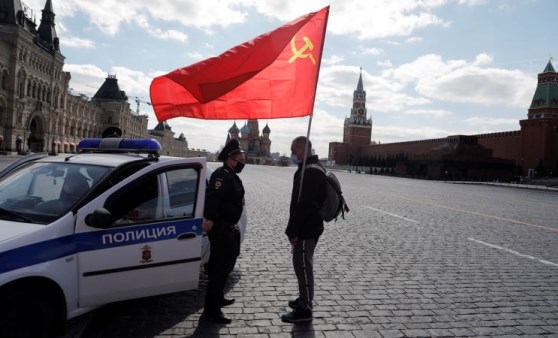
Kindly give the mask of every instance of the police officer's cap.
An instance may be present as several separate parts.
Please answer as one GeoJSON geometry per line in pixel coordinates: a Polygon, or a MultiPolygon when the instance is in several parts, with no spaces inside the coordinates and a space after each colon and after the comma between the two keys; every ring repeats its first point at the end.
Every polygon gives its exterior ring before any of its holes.
{"type": "Polygon", "coordinates": [[[245,152],[241,149],[238,139],[232,139],[227,143],[218,156],[218,160],[220,161],[224,161],[229,157],[235,154],[241,153],[245,152]]]}

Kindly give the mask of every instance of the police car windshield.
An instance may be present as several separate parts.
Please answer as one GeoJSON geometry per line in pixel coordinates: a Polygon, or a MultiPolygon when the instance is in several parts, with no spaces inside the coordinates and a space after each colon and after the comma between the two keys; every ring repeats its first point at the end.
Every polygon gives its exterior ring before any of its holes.
{"type": "Polygon", "coordinates": [[[30,220],[34,223],[50,223],[66,213],[75,205],[86,196],[91,189],[111,168],[106,167],[81,164],[35,162],[14,171],[0,181],[0,218],[18,221],[30,220]],[[20,215],[20,218],[14,217],[14,214],[20,215]]]}

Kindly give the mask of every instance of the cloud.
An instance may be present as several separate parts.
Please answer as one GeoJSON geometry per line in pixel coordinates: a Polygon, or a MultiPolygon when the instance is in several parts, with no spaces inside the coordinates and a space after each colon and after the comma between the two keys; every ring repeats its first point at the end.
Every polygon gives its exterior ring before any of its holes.
{"type": "Polygon", "coordinates": [[[464,120],[467,124],[476,126],[481,125],[495,125],[499,126],[504,125],[517,125],[518,121],[517,119],[492,118],[487,117],[483,117],[473,116],[474,117],[469,117],[464,120]]]}
{"type": "Polygon", "coordinates": [[[486,2],[486,0],[459,0],[458,3],[461,4],[472,6],[475,5],[485,4],[486,2]]]}
{"type": "Polygon", "coordinates": [[[374,56],[382,54],[384,52],[382,49],[376,48],[362,48],[360,54],[365,55],[374,55],[374,56]]]}
{"type": "MultiPolygon", "coordinates": [[[[431,26],[447,26],[450,24],[431,12],[449,2],[444,0],[430,1],[420,1],[402,0],[398,1],[384,0],[371,0],[367,1],[355,0],[346,0],[344,1],[334,1],[331,5],[330,15],[328,23],[328,31],[338,35],[351,35],[363,40],[380,39],[390,37],[407,36],[419,29],[431,26]]],[[[303,14],[317,10],[329,4],[327,1],[297,2],[276,3],[267,1],[261,1],[252,3],[259,12],[282,21],[291,20],[303,14]]]]}
{"type": "Polygon", "coordinates": [[[401,81],[403,84],[407,84],[416,82],[420,82],[424,79],[430,79],[439,77],[452,72],[457,68],[464,66],[467,62],[463,61],[452,61],[444,64],[441,55],[429,54],[420,57],[410,63],[402,65],[395,69],[393,75],[395,80],[401,81]]]}
{"type": "MultiPolygon", "coordinates": [[[[329,1],[324,0],[304,1],[284,1],[280,2],[276,1],[249,1],[239,1],[245,6],[252,6],[260,13],[270,18],[273,18],[283,22],[288,22],[308,13],[317,11],[329,5],[329,1]]],[[[330,9],[330,20],[331,18],[332,9],[330,9]]],[[[328,25],[329,27],[329,20],[328,25]]]]}
{"type": "Polygon", "coordinates": [[[438,109],[434,109],[430,110],[426,109],[413,109],[405,111],[405,114],[412,115],[427,117],[438,118],[444,118],[453,115],[453,113],[449,111],[438,109]]]}
{"type": "Polygon", "coordinates": [[[190,52],[185,54],[190,58],[194,60],[200,60],[204,59],[204,57],[201,53],[197,52],[190,52]]]}
{"type": "MultiPolygon", "coordinates": [[[[201,1],[193,0],[171,0],[161,1],[139,0],[102,1],[94,0],[60,0],[55,3],[57,17],[63,21],[65,17],[73,17],[79,12],[85,13],[93,24],[108,36],[118,34],[121,25],[132,23],[149,25],[152,31],[149,33],[164,39],[170,39],[185,42],[186,38],[176,26],[193,27],[212,33],[214,27],[225,27],[246,22],[249,13],[254,10],[270,18],[283,22],[287,22],[310,12],[316,11],[329,4],[327,0],[318,0],[310,2],[283,2],[240,0],[201,1]],[[173,29],[161,28],[166,23],[174,23],[173,29]],[[143,23],[137,21],[140,16],[143,23]]],[[[409,0],[392,1],[388,0],[347,0],[332,2],[328,26],[328,31],[338,35],[351,35],[361,40],[367,40],[409,36],[418,30],[429,27],[448,27],[450,23],[437,15],[435,11],[448,4],[450,0],[415,1],[409,0]]],[[[470,6],[484,3],[479,0],[459,0],[457,4],[470,6]]],[[[30,5],[35,9],[45,5],[39,0],[30,0],[30,5]]],[[[419,38],[410,38],[407,42],[416,42],[419,38]]]]}
{"type": "MultiPolygon", "coordinates": [[[[223,27],[233,24],[241,23],[246,20],[246,11],[238,5],[244,1],[222,0],[218,2],[212,1],[180,0],[155,1],[147,0],[131,0],[109,1],[87,0],[76,1],[70,0],[60,0],[55,3],[54,9],[58,19],[63,21],[65,17],[73,17],[79,12],[83,12],[89,17],[90,21],[104,33],[111,36],[118,33],[121,25],[134,22],[139,25],[137,18],[143,16],[145,21],[152,29],[152,33],[162,32],[159,38],[185,41],[183,36],[178,34],[179,30],[169,30],[157,27],[153,22],[170,22],[177,23],[183,26],[189,26],[204,29],[216,26],[223,27]]],[[[29,5],[36,10],[44,7],[44,1],[30,0],[29,5]]],[[[245,1],[244,8],[249,5],[249,1],[245,1]]]]}
{"type": "Polygon", "coordinates": [[[405,42],[410,44],[415,43],[417,43],[422,41],[424,40],[420,37],[412,37],[407,39],[406,38],[405,42]]]}
{"type": "MultiPolygon", "coordinates": [[[[341,118],[325,110],[319,109],[315,109],[314,114],[310,138],[313,143],[313,147],[317,155],[321,158],[328,157],[329,151],[329,142],[342,141],[344,118],[341,118]]],[[[291,138],[287,145],[290,147],[291,138]]],[[[293,138],[300,135],[291,135],[293,138]]]]}
{"type": "Polygon", "coordinates": [[[125,91],[129,97],[133,97],[137,96],[145,98],[149,97],[148,89],[151,83],[152,77],[148,75],[141,71],[132,70],[125,67],[119,66],[115,66],[111,68],[110,73],[116,75],[120,89],[125,91]]]}
{"type": "Polygon", "coordinates": [[[152,26],[148,21],[147,17],[143,15],[139,15],[135,18],[135,22],[145,31],[152,36],[164,40],[173,40],[181,42],[187,42],[189,37],[185,34],[176,30],[165,30],[152,26]]]}
{"type": "Polygon", "coordinates": [[[154,75],[145,73],[141,71],[132,70],[125,67],[119,66],[111,67],[108,71],[100,68],[94,65],[87,64],[83,65],[73,64],[66,64],[63,71],[70,72],[72,78],[70,83],[71,89],[75,92],[83,93],[91,97],[95,94],[104,82],[108,74],[115,75],[118,81],[119,88],[125,92],[132,102],[133,97],[139,97],[148,101],[149,94],[148,89],[154,75]]]}
{"type": "Polygon", "coordinates": [[[391,68],[393,66],[390,60],[386,60],[382,61],[379,61],[378,60],[377,65],[383,68],[391,68]]]}
{"type": "Polygon", "coordinates": [[[493,57],[487,54],[483,53],[482,53],[478,55],[477,55],[473,64],[475,66],[481,67],[480,66],[492,64],[493,60],[493,57]]]}
{"type": "MultiPolygon", "coordinates": [[[[368,74],[363,68],[362,72],[364,88],[366,92],[367,107],[369,112],[376,111],[387,112],[403,110],[406,106],[411,106],[427,104],[431,101],[426,98],[410,96],[402,91],[403,87],[397,81],[383,76],[375,76],[368,74]]],[[[327,67],[323,67],[320,73],[320,83],[318,89],[317,100],[330,106],[335,107],[344,107],[346,110],[346,115],[350,114],[350,108],[352,104],[352,95],[357,85],[360,72],[360,68],[355,66],[338,65],[327,67]]]]}
{"type": "Polygon", "coordinates": [[[74,64],[64,64],[63,70],[71,73],[71,79],[70,83],[71,89],[85,94],[89,96],[93,96],[101,86],[108,73],[95,65],[89,64],[80,65],[74,64]]]}
{"type": "Polygon", "coordinates": [[[450,24],[433,13],[433,10],[445,4],[445,1],[396,1],[386,0],[364,1],[351,0],[332,4],[332,11],[328,25],[328,28],[332,33],[341,35],[355,35],[358,39],[363,40],[382,39],[391,37],[408,36],[417,30],[431,26],[439,26],[443,27],[450,24]]]}
{"type": "Polygon", "coordinates": [[[450,73],[428,82],[423,82],[417,85],[417,90],[422,94],[428,97],[455,102],[477,103],[487,105],[505,105],[519,107],[524,107],[529,98],[532,94],[532,90],[534,83],[532,76],[523,73],[518,71],[499,69],[485,69],[473,67],[468,67],[450,73]]]}
{"type": "MultiPolygon", "coordinates": [[[[175,118],[167,121],[176,137],[182,133],[186,136],[189,148],[202,149],[213,152],[219,150],[225,143],[228,131],[234,121],[211,121],[187,118],[175,118]],[[201,130],[211,130],[211,132],[198,132],[201,130]]],[[[149,123],[148,128],[153,129],[156,125],[158,123],[154,114],[149,114],[149,123]]]]}
{"type": "Polygon", "coordinates": [[[356,89],[359,73],[359,68],[354,66],[341,65],[321,66],[320,75],[316,101],[326,104],[333,107],[346,108],[348,114],[352,101],[352,92],[356,89]]]}
{"type": "Polygon", "coordinates": [[[65,36],[60,38],[60,43],[62,46],[74,48],[95,48],[95,42],[91,40],[74,37],[69,37],[65,36]]]}
{"type": "Polygon", "coordinates": [[[322,58],[323,64],[328,65],[333,65],[341,63],[345,59],[341,56],[337,55],[332,55],[328,58],[322,58]]]}
{"type": "Polygon", "coordinates": [[[482,67],[492,62],[492,57],[483,53],[478,55],[473,63],[462,60],[452,60],[444,61],[441,56],[432,54],[423,56],[410,63],[401,66],[394,70],[394,79],[405,85],[413,85],[417,93],[429,99],[453,102],[472,103],[487,105],[503,105],[515,107],[525,107],[526,102],[529,102],[536,79],[532,75],[516,70],[482,67]]]}

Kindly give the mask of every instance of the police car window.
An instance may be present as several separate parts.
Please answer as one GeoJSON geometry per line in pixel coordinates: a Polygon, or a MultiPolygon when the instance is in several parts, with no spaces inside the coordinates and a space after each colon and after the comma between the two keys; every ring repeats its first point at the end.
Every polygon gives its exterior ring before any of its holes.
{"type": "Polygon", "coordinates": [[[124,179],[130,176],[136,172],[144,168],[150,164],[150,162],[135,162],[118,169],[108,181],[109,185],[109,187],[115,185],[124,179]]]}
{"type": "Polygon", "coordinates": [[[166,179],[168,191],[168,207],[165,208],[165,215],[168,217],[193,217],[195,208],[198,187],[199,171],[193,168],[183,168],[170,171],[166,173],[166,179]]]}
{"type": "Polygon", "coordinates": [[[124,225],[128,225],[132,223],[140,223],[153,221],[162,218],[160,193],[159,184],[159,180],[157,175],[149,175],[149,176],[141,178],[124,188],[107,201],[106,208],[110,211],[113,216],[115,226],[124,225]]]}
{"type": "Polygon", "coordinates": [[[56,219],[67,212],[90,191],[91,187],[107,172],[108,168],[95,166],[71,164],[65,163],[52,163],[38,162],[19,168],[0,182],[0,208],[17,213],[39,223],[47,223],[56,219]]]}

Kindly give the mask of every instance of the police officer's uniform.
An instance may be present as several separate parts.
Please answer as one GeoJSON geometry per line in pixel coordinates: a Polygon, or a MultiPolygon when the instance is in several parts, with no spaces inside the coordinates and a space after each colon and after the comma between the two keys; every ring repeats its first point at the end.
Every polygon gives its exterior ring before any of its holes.
{"type": "MultiPolygon", "coordinates": [[[[214,321],[226,323],[228,319],[224,317],[221,311],[222,306],[230,304],[233,300],[225,300],[224,295],[224,288],[229,274],[233,268],[240,249],[240,234],[236,225],[240,218],[244,207],[244,190],[242,182],[233,168],[229,167],[224,163],[222,167],[215,170],[211,176],[206,193],[204,215],[206,219],[214,221],[213,227],[208,233],[210,244],[210,258],[205,267],[208,278],[208,284],[204,312],[204,316],[214,321]]],[[[224,162],[232,155],[242,151],[237,140],[232,140],[222,149],[218,159],[224,162]]]]}

